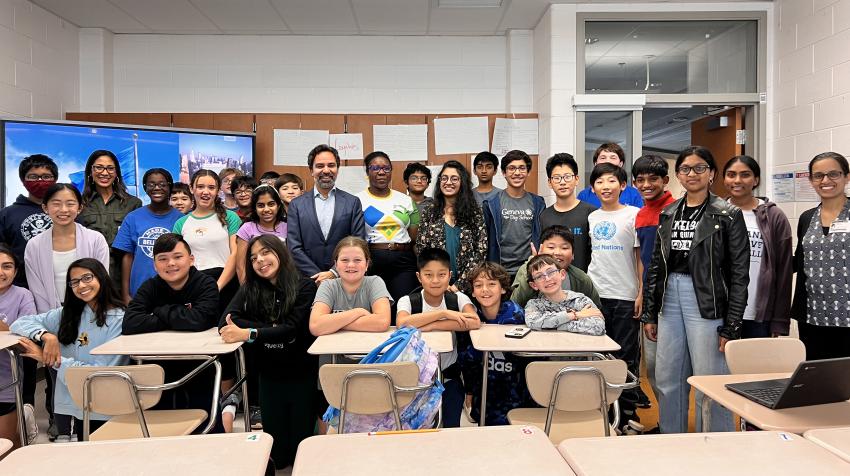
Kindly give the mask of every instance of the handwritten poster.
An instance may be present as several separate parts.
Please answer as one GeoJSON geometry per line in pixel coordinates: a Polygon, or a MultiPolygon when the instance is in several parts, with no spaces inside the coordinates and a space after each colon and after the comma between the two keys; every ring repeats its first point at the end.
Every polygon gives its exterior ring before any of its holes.
{"type": "Polygon", "coordinates": [[[488,124],[488,117],[471,117],[434,119],[435,147],[435,154],[440,155],[471,153],[475,153],[487,150],[489,137],[488,124]]]}
{"type": "Polygon", "coordinates": [[[336,186],[340,189],[352,194],[358,193],[364,190],[368,187],[368,179],[365,170],[363,166],[339,166],[336,182],[336,186]]]}
{"type": "Polygon", "coordinates": [[[274,129],[274,165],[297,166],[306,166],[308,153],[316,146],[320,144],[328,144],[329,131],[323,130],[274,129]]]}
{"type": "Polygon", "coordinates": [[[392,161],[427,161],[428,155],[427,124],[417,124],[413,125],[373,125],[373,138],[374,150],[384,151],[392,161]]]}
{"type": "Polygon", "coordinates": [[[361,133],[351,133],[347,134],[329,134],[329,145],[337,149],[342,160],[361,160],[364,158],[363,143],[363,137],[361,133]]]}
{"type": "Polygon", "coordinates": [[[538,154],[538,119],[533,118],[523,119],[518,119],[496,118],[492,143],[491,148],[491,152],[500,157],[504,156],[508,151],[517,149],[525,152],[530,155],[534,155],[538,154]]]}

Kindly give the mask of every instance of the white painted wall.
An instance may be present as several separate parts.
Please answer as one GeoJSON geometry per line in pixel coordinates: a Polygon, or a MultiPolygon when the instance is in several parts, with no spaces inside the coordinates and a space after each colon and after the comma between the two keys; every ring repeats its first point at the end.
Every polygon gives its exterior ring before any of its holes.
{"type": "Polygon", "coordinates": [[[78,28],[26,0],[0,0],[0,115],[9,117],[61,119],[66,111],[76,111],[79,106],[79,51],[78,28]]]}
{"type": "MultiPolygon", "coordinates": [[[[232,112],[431,113],[508,112],[508,53],[506,37],[472,37],[260,36],[122,35],[114,35],[114,110],[122,112],[172,111],[177,112],[232,112]]],[[[527,43],[517,36],[513,44],[517,56],[527,43]]],[[[531,93],[511,90],[521,99],[531,93]]]]}
{"type": "MultiPolygon", "coordinates": [[[[774,26],[776,67],[774,73],[776,88],[773,94],[774,111],[771,118],[775,132],[773,173],[805,170],[810,159],[820,152],[835,151],[850,157],[850,0],[778,0],[774,26]]],[[[816,204],[809,202],[798,202],[783,206],[794,226],[800,214],[816,204]]]]}

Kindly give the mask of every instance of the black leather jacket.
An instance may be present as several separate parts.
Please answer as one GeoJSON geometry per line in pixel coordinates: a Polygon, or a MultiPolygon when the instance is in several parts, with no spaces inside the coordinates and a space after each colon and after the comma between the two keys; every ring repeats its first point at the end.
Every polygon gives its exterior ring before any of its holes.
{"type": "MultiPolygon", "coordinates": [[[[688,265],[694,285],[700,313],[705,319],[723,319],[723,324],[718,331],[721,336],[730,339],[740,339],[742,319],[747,302],[747,289],[749,281],[749,264],[750,258],[749,239],[744,219],[739,208],[710,193],[708,205],[696,228],[688,260],[688,265]]],[[[668,273],[667,264],[670,254],[671,233],[673,218],[684,197],[665,207],[661,214],[651,263],[646,276],[647,288],[644,292],[644,305],[641,320],[645,323],[656,323],[662,308],[668,273]]]]}

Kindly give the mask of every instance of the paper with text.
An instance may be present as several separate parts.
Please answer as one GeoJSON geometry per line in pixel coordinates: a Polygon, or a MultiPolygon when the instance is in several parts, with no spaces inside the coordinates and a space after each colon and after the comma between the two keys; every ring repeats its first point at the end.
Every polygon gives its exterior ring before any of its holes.
{"type": "Polygon", "coordinates": [[[440,155],[475,153],[487,150],[489,137],[488,124],[488,117],[439,118],[434,119],[435,147],[435,154],[440,155]]]}
{"type": "Polygon", "coordinates": [[[329,130],[274,129],[274,164],[288,166],[306,166],[308,154],[315,146],[328,143],[329,135],[329,130]]]}
{"type": "Polygon", "coordinates": [[[497,118],[495,124],[491,152],[499,157],[503,157],[508,151],[517,149],[525,152],[530,155],[534,155],[538,154],[538,119],[534,118],[522,119],[517,119],[497,118]]]}
{"type": "Polygon", "coordinates": [[[374,150],[385,152],[392,161],[427,161],[428,153],[427,124],[417,124],[413,125],[373,125],[373,140],[374,150]]]}
{"type": "Polygon", "coordinates": [[[333,147],[337,149],[342,160],[361,160],[364,158],[363,141],[363,135],[360,133],[350,133],[346,134],[329,134],[329,144],[333,147]]]}

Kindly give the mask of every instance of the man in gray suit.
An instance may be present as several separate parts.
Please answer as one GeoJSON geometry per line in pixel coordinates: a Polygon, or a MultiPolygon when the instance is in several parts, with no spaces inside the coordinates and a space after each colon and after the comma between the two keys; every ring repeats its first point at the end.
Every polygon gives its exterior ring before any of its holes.
{"type": "Polygon", "coordinates": [[[314,189],[292,200],[287,211],[287,243],[297,267],[302,274],[315,280],[317,284],[326,279],[338,277],[332,261],[332,253],[338,242],[343,238],[349,236],[366,237],[361,203],[357,197],[336,188],[335,183],[341,158],[335,148],[323,144],[315,147],[308,155],[308,165],[315,182],[314,189]]]}

